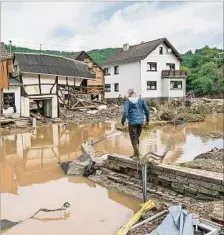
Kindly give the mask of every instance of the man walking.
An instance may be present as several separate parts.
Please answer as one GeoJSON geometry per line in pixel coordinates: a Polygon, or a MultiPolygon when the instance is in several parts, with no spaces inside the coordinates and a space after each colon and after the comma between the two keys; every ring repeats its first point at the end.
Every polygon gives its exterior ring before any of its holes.
{"type": "Polygon", "coordinates": [[[150,111],[144,100],[136,96],[136,94],[132,88],[128,92],[128,98],[125,102],[124,104],[124,108],[121,122],[123,126],[124,126],[126,119],[128,119],[129,133],[132,145],[134,150],[134,155],[131,157],[139,159],[140,158],[139,145],[139,139],[142,131],[142,127],[144,120],[144,115],[145,113],[146,121],[146,125],[150,124],[149,123],[150,111]]]}

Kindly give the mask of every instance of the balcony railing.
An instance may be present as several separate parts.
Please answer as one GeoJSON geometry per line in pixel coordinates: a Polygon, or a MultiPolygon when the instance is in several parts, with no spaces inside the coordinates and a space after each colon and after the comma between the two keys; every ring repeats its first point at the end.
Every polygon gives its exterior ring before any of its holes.
{"type": "Polygon", "coordinates": [[[163,70],[161,74],[162,78],[185,78],[187,77],[187,73],[186,71],[178,70],[163,70]]]}

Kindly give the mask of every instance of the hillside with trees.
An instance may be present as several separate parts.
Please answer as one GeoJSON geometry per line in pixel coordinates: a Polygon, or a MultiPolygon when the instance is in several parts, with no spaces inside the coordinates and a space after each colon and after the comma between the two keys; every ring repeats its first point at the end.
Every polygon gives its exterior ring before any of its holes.
{"type": "MultiPolygon", "coordinates": [[[[198,96],[207,95],[221,95],[224,91],[224,63],[224,59],[223,55],[220,55],[221,49],[215,48],[211,48],[208,46],[203,47],[203,48],[195,50],[195,52],[189,51],[182,55],[183,61],[181,67],[182,70],[186,70],[188,72],[187,87],[187,91],[193,91],[195,95],[200,95],[198,96]]],[[[117,48],[107,48],[105,49],[100,49],[92,50],[87,52],[89,55],[96,63],[100,64],[106,60],[117,48]]],[[[16,47],[14,44],[11,49],[12,53],[16,52],[37,53],[41,51],[28,48],[20,47],[16,47]]],[[[72,52],[59,51],[53,50],[42,50],[41,53],[52,54],[66,56],[71,54],[72,52]]],[[[9,45],[7,45],[7,49],[9,53],[9,45]]]]}

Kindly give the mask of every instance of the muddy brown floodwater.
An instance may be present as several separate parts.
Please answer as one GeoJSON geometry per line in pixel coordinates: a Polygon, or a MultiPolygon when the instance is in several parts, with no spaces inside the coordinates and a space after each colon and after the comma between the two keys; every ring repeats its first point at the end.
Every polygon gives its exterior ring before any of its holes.
{"type": "MultiPolygon", "coordinates": [[[[60,161],[65,161],[74,159],[81,155],[81,151],[80,146],[84,141],[94,139],[116,129],[116,122],[107,122],[104,123],[81,126],[69,125],[65,127],[56,124],[44,126],[39,126],[35,132],[4,136],[0,139],[1,145],[1,219],[6,219],[14,221],[25,220],[41,208],[55,209],[61,207],[64,202],[69,202],[71,206],[65,215],[64,212],[40,213],[33,219],[28,220],[4,232],[5,235],[59,235],[63,234],[94,235],[98,234],[109,235],[115,234],[119,227],[125,224],[133,213],[139,209],[139,203],[114,192],[109,191],[87,179],[82,177],[66,177],[57,163],[60,161]]],[[[191,160],[198,154],[207,151],[214,147],[222,147],[223,143],[223,139],[211,139],[207,134],[219,132],[223,130],[223,121],[221,116],[210,116],[205,123],[186,124],[183,126],[166,126],[154,129],[152,131],[143,133],[141,139],[141,152],[144,153],[150,150],[159,153],[163,151],[169,139],[173,138],[172,148],[165,160],[167,162],[178,162],[191,160]]],[[[113,136],[99,143],[96,148],[99,153],[105,153],[109,152],[127,155],[132,154],[129,138],[127,133],[120,133],[119,135],[113,136]]]]}

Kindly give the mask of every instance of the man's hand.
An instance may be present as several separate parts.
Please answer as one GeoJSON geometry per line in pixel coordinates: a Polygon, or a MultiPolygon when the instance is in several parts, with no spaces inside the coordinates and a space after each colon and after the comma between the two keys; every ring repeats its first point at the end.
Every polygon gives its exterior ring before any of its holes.
{"type": "Polygon", "coordinates": [[[149,126],[149,121],[146,121],[146,126],[149,126]]]}

